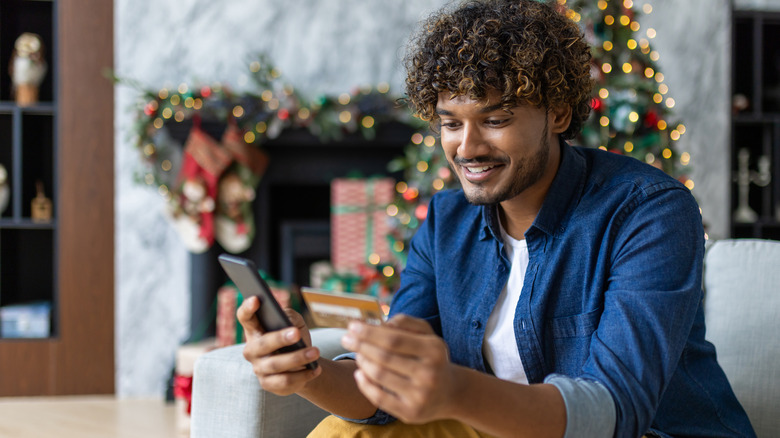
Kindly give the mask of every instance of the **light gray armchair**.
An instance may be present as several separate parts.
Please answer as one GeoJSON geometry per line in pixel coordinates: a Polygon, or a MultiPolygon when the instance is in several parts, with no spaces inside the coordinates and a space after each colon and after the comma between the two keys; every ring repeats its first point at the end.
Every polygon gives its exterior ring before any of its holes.
{"type": "MultiPolygon", "coordinates": [[[[708,339],[715,344],[719,359],[739,399],[747,411],[759,437],[772,437],[780,435],[780,306],[780,242],[750,239],[716,241],[708,245],[705,257],[705,309],[708,339]]],[[[191,438],[231,437],[235,438],[304,437],[327,414],[299,396],[280,397],[263,391],[242,353],[243,344],[213,351],[201,356],[195,365],[193,391],[191,438]]],[[[313,344],[319,347],[324,357],[332,358],[343,352],[339,342],[343,331],[336,329],[317,329],[312,331],[313,344]]]]}

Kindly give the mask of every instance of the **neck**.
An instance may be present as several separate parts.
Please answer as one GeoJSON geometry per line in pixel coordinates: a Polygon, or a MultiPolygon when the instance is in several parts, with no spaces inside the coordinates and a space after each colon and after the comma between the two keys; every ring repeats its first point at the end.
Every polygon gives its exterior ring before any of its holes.
{"type": "Polygon", "coordinates": [[[551,147],[550,153],[546,169],[543,176],[533,185],[515,197],[500,203],[499,216],[501,223],[508,235],[517,240],[523,240],[526,232],[532,225],[542,206],[551,185],[557,173],[561,158],[561,149],[556,135],[552,141],[555,146],[551,147]]]}

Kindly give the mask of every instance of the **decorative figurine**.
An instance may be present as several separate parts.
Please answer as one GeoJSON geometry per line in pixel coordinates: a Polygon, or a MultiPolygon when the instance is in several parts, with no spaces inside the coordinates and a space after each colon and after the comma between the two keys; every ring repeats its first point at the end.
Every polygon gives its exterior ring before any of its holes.
{"type": "Polygon", "coordinates": [[[44,58],[44,45],[40,36],[33,33],[25,32],[16,39],[9,67],[9,71],[12,81],[12,92],[18,106],[29,106],[38,102],[39,87],[47,71],[47,64],[44,58]]]}
{"type": "Polygon", "coordinates": [[[748,204],[749,189],[751,183],[761,187],[767,186],[771,182],[770,165],[768,157],[764,156],[759,157],[758,162],[758,171],[750,171],[749,166],[750,152],[745,148],[741,148],[738,153],[738,170],[734,178],[737,184],[738,190],[738,206],[733,215],[734,221],[740,223],[753,223],[758,219],[758,215],[748,204]]]}
{"type": "Polygon", "coordinates": [[[36,184],[37,192],[36,196],[31,203],[31,219],[35,222],[47,222],[52,220],[52,201],[45,196],[44,191],[43,183],[39,181],[36,184]]]}
{"type": "Polygon", "coordinates": [[[6,168],[0,163],[0,216],[5,211],[8,205],[10,196],[10,189],[8,181],[8,174],[6,168]]]}

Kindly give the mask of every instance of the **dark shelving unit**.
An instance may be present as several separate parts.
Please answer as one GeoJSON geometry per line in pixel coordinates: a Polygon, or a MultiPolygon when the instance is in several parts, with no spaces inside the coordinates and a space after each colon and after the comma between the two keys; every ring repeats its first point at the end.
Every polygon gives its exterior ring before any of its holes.
{"type": "Polygon", "coordinates": [[[0,4],[0,162],[7,171],[10,196],[8,206],[0,215],[0,306],[46,303],[51,307],[49,338],[57,337],[57,285],[58,199],[57,88],[57,48],[56,33],[57,2],[53,0],[2,0],[0,4]],[[8,73],[15,41],[24,32],[38,33],[43,41],[47,71],[39,90],[38,103],[28,106],[20,106],[13,100],[11,78],[8,73]],[[52,220],[38,221],[33,219],[31,204],[41,183],[46,197],[52,201],[52,220]]]}
{"type": "Polygon", "coordinates": [[[731,213],[731,236],[738,238],[747,238],[751,237],[780,240],[780,13],[734,10],[733,14],[732,75],[732,95],[735,103],[732,114],[731,163],[732,178],[731,213]],[[758,169],[761,156],[769,162],[769,178],[766,184],[751,183],[747,197],[749,206],[758,216],[752,221],[737,221],[733,215],[739,205],[739,188],[736,177],[739,170],[739,151],[745,149],[749,152],[748,169],[755,173],[758,169]]]}

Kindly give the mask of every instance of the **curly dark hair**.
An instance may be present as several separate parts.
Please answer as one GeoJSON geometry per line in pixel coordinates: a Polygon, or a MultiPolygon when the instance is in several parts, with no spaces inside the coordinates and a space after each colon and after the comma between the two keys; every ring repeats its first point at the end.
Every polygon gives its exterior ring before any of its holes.
{"type": "Polygon", "coordinates": [[[507,109],[522,103],[545,108],[566,104],[572,108],[572,119],[569,127],[561,136],[565,139],[575,138],[588,116],[593,82],[590,75],[591,52],[579,27],[551,5],[535,0],[469,0],[450,12],[446,8],[430,17],[413,37],[405,61],[407,72],[406,86],[407,102],[415,113],[424,120],[434,123],[438,118],[435,110],[440,92],[450,92],[455,96],[466,96],[476,100],[484,100],[489,89],[498,89],[502,94],[501,101],[507,109]]]}

